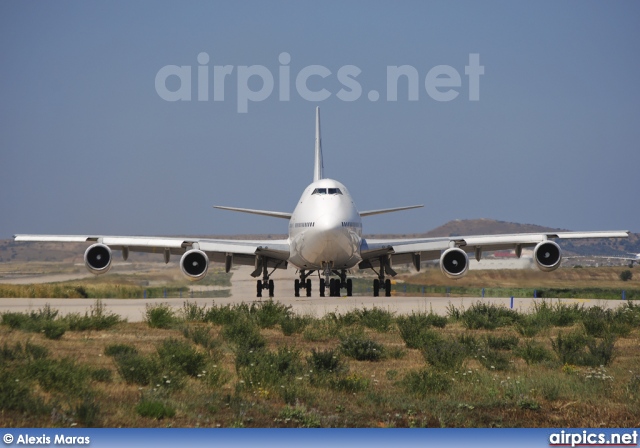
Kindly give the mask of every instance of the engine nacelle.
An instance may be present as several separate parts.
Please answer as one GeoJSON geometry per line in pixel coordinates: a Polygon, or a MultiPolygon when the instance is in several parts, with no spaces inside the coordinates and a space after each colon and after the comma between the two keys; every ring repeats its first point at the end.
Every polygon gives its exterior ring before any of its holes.
{"type": "Polygon", "coordinates": [[[442,253],[440,260],[440,265],[442,273],[449,278],[456,279],[463,277],[467,273],[469,265],[469,259],[466,252],[458,248],[450,248],[442,253]]]}
{"type": "Polygon", "coordinates": [[[110,270],[112,258],[112,253],[109,247],[100,243],[96,243],[87,248],[84,255],[84,261],[87,268],[91,273],[98,275],[107,273],[110,270]]]}
{"type": "Polygon", "coordinates": [[[540,270],[548,272],[555,270],[559,267],[562,259],[562,251],[558,244],[552,241],[544,241],[537,244],[534,250],[533,258],[535,263],[540,270]]]}
{"type": "Polygon", "coordinates": [[[203,251],[197,249],[193,249],[184,253],[180,261],[180,266],[184,275],[191,280],[200,280],[206,276],[209,265],[209,260],[207,256],[203,251]]]}

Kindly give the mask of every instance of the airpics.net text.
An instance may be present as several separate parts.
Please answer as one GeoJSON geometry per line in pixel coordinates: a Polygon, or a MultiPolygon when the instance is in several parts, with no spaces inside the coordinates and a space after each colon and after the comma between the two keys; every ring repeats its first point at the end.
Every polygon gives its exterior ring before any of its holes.
{"type": "MultiPolygon", "coordinates": [[[[358,78],[363,71],[355,65],[343,65],[334,71],[323,65],[308,65],[292,73],[291,56],[288,52],[279,53],[277,76],[265,65],[210,65],[210,55],[202,51],[197,57],[198,64],[195,71],[191,65],[166,65],[159,69],[155,78],[155,89],[160,98],[166,101],[224,101],[227,88],[235,79],[237,112],[247,114],[250,102],[259,102],[269,99],[277,88],[278,101],[290,101],[292,97],[292,84],[299,98],[307,101],[316,102],[327,100],[333,95],[342,101],[349,102],[359,100],[363,94],[363,86],[358,78]],[[340,90],[332,93],[327,87],[334,85],[336,80],[340,90]]],[[[449,102],[459,97],[463,82],[463,78],[457,69],[449,65],[437,65],[428,70],[422,79],[418,70],[412,65],[386,66],[386,101],[393,102],[398,101],[400,89],[406,101],[418,101],[420,97],[420,86],[421,82],[429,98],[439,102],[449,102]]],[[[468,65],[463,68],[467,80],[469,101],[480,101],[480,78],[485,72],[478,53],[469,53],[468,65]]],[[[367,92],[367,100],[375,102],[381,99],[380,90],[372,89],[367,92]]]]}

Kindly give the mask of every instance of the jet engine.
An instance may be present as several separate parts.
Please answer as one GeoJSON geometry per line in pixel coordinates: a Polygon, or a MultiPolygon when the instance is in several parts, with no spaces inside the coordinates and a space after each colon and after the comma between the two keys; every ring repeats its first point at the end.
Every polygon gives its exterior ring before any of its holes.
{"type": "Polygon", "coordinates": [[[547,272],[555,270],[559,267],[562,259],[562,253],[559,245],[552,241],[544,241],[537,244],[534,250],[533,258],[535,263],[540,270],[547,272]]]}
{"type": "Polygon", "coordinates": [[[455,279],[463,277],[467,273],[469,265],[469,259],[466,252],[458,248],[450,248],[442,253],[440,260],[440,265],[442,273],[449,278],[455,279]]]}
{"type": "Polygon", "coordinates": [[[186,276],[191,280],[200,280],[206,276],[209,265],[209,260],[207,256],[203,251],[197,249],[193,249],[184,253],[180,261],[180,266],[183,273],[186,276]]]}
{"type": "Polygon", "coordinates": [[[112,255],[111,249],[107,246],[100,243],[96,243],[87,248],[84,255],[84,261],[87,268],[91,273],[98,275],[107,273],[111,267],[112,255]]]}

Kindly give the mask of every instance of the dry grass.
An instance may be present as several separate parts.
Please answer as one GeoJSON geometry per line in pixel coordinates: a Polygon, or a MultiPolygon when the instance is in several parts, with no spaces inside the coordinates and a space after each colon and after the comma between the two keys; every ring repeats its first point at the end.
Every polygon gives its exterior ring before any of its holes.
{"type": "MultiPolygon", "coordinates": [[[[334,325],[331,335],[312,341],[302,333],[284,336],[279,326],[259,331],[267,342],[267,350],[273,354],[284,347],[300,353],[298,370],[272,382],[257,384],[244,384],[237,368],[239,350],[237,345],[222,336],[222,326],[198,321],[181,324],[206,328],[217,343],[210,350],[193,345],[195,349],[207,354],[209,373],[202,378],[184,377],[184,388],[162,392],[157,385],[127,384],[117,372],[117,360],[104,354],[105,347],[114,344],[132,344],[142,356],[156,356],[158,345],[170,338],[186,341],[180,328],[152,329],[145,323],[123,323],[104,331],[66,332],[60,340],[47,340],[43,335],[11,330],[5,325],[0,326],[0,348],[29,343],[46,347],[53,360],[69,358],[90,369],[107,369],[112,372],[112,382],[88,381],[82,394],[71,391],[48,391],[15,361],[0,363],[0,374],[23,375],[20,379],[29,386],[32,396],[41,400],[46,413],[38,413],[35,408],[22,412],[0,408],[0,427],[38,427],[82,425],[77,408],[89,397],[97,412],[91,426],[118,427],[231,427],[235,426],[258,427],[305,426],[340,427],[408,427],[412,426],[479,427],[636,427],[640,425],[640,333],[637,324],[628,336],[617,340],[615,360],[602,370],[598,368],[564,366],[553,356],[553,360],[529,365],[513,351],[502,352],[511,361],[507,370],[501,371],[484,367],[472,353],[459,371],[439,371],[428,365],[420,350],[406,348],[394,322],[390,331],[379,332],[357,325],[334,325]],[[337,387],[337,376],[322,378],[310,371],[305,359],[314,351],[336,349],[341,339],[348,332],[356,332],[374,340],[396,355],[377,362],[361,361],[345,358],[348,368],[337,387]],[[159,400],[175,411],[175,416],[161,419],[140,416],[135,410],[140,402],[151,398],[159,400]],[[430,372],[429,377],[441,382],[436,389],[407,389],[405,378],[419,371],[430,372]],[[221,380],[212,381],[210,373],[217,369],[224,371],[221,380]]],[[[519,336],[521,347],[526,340],[518,335],[514,326],[501,327],[495,330],[467,330],[461,323],[450,321],[445,328],[430,328],[445,340],[458,339],[462,334],[481,341],[487,336],[519,336]]],[[[547,327],[533,339],[553,355],[551,341],[558,333],[580,330],[580,323],[569,327],[547,327]]]]}

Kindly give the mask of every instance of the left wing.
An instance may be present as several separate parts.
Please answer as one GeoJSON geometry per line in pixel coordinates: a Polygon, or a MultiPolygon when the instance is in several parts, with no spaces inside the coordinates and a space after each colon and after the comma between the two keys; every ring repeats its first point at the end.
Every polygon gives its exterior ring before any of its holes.
{"type": "Polygon", "coordinates": [[[130,252],[163,253],[165,262],[169,261],[171,255],[182,255],[181,267],[187,276],[200,278],[205,275],[209,260],[224,263],[227,271],[235,264],[256,266],[256,271],[266,261],[268,267],[279,268],[286,268],[289,255],[289,240],[237,240],[194,238],[161,237],[120,236],[78,235],[15,235],[15,242],[88,242],[95,243],[85,251],[85,262],[90,271],[97,273],[106,273],[111,264],[111,250],[120,250],[125,260],[130,252]],[[200,259],[201,265],[207,264],[200,276],[189,275],[182,263],[186,252],[196,251],[206,254],[208,260],[200,259]],[[96,248],[92,253],[92,248],[96,248]],[[100,268],[102,264],[106,265],[100,268]]]}
{"type": "Polygon", "coordinates": [[[467,253],[472,253],[479,261],[483,251],[491,251],[513,249],[519,257],[523,248],[535,247],[534,259],[540,268],[544,270],[552,270],[558,267],[561,260],[561,249],[552,239],[617,238],[628,238],[629,231],[597,231],[593,232],[559,232],[473,236],[457,236],[433,238],[388,240],[382,239],[363,239],[361,247],[361,255],[363,260],[360,264],[360,268],[364,268],[385,266],[390,274],[394,275],[391,268],[391,261],[396,264],[405,264],[412,263],[418,271],[421,261],[440,259],[442,269],[445,274],[455,278],[464,275],[468,266],[468,260],[467,253]],[[453,271],[447,272],[447,261],[451,261],[456,266],[449,266],[453,271]],[[460,273],[455,271],[461,269],[460,273]]]}

